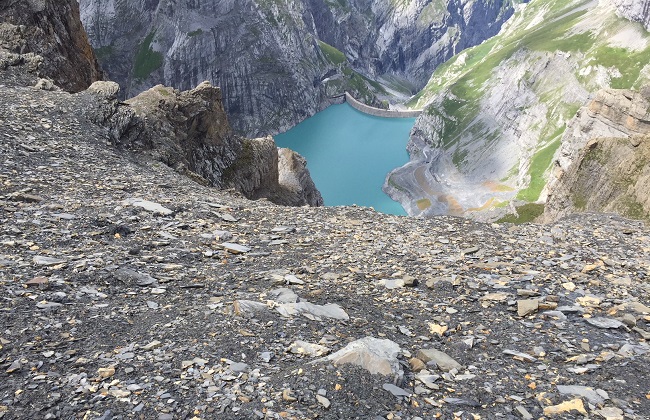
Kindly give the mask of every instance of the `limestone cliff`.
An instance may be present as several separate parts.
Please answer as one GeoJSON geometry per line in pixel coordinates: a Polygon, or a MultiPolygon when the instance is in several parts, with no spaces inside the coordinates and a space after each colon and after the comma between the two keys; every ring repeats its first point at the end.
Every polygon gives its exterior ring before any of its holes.
{"type": "Polygon", "coordinates": [[[569,214],[586,211],[616,213],[632,218],[650,220],[650,193],[647,188],[650,183],[650,136],[635,136],[630,138],[599,138],[590,141],[557,184],[550,190],[544,214],[545,221],[551,222],[569,214]]]}
{"type": "Polygon", "coordinates": [[[427,86],[410,103],[414,108],[427,108],[417,121],[408,146],[411,162],[391,173],[384,188],[395,199],[399,200],[411,215],[455,214],[481,219],[496,220],[508,213],[516,213],[516,207],[535,205],[538,213],[546,199],[546,185],[552,169],[553,158],[560,149],[567,124],[594,93],[603,88],[638,88],[650,82],[650,34],[641,24],[619,17],[620,12],[612,1],[579,1],[540,0],[521,6],[496,37],[457,55],[434,72],[427,86]]]}
{"type": "Polygon", "coordinates": [[[206,79],[222,89],[224,106],[237,132],[252,136],[282,132],[330,104],[329,96],[348,90],[364,101],[379,105],[377,98],[407,97],[425,84],[432,70],[461,49],[478,43],[497,32],[501,25],[514,10],[512,0],[421,0],[405,2],[386,0],[298,1],[269,2],[260,0],[183,2],[108,0],[80,0],[82,18],[103,65],[111,77],[122,85],[127,98],[160,83],[187,90],[206,79]]]}
{"type": "Polygon", "coordinates": [[[575,118],[570,122],[562,140],[562,146],[554,163],[554,170],[548,185],[548,198],[545,208],[544,217],[546,221],[553,221],[568,214],[582,211],[615,212],[629,217],[650,219],[650,164],[650,89],[646,88],[639,92],[611,89],[600,91],[588,105],[580,110],[575,118]]]}
{"type": "Polygon", "coordinates": [[[631,20],[643,23],[646,28],[650,30],[650,0],[614,0],[615,3],[620,15],[631,20]]]}
{"type": "Polygon", "coordinates": [[[0,49],[4,50],[4,58],[0,59],[0,67],[6,69],[10,64],[14,65],[29,62],[29,70],[34,76],[50,79],[57,85],[70,92],[77,92],[85,89],[93,82],[101,79],[102,75],[94,53],[88,42],[87,36],[82,26],[79,16],[79,6],[77,0],[5,0],[0,3],[0,49]]]}

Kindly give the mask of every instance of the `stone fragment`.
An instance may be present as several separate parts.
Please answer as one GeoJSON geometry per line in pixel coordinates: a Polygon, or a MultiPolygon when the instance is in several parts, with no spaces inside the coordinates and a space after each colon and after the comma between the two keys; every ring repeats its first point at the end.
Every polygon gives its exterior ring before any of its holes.
{"type": "Polygon", "coordinates": [[[326,409],[327,409],[330,407],[331,403],[329,399],[324,396],[320,395],[317,394],[316,397],[317,401],[326,409]]]}
{"type": "Polygon", "coordinates": [[[515,407],[515,410],[520,417],[525,420],[531,420],[534,418],[530,412],[524,407],[520,405],[519,405],[515,407]]]}
{"type": "Polygon", "coordinates": [[[242,245],[226,242],[225,242],[220,245],[225,249],[225,250],[233,254],[241,254],[246,253],[251,251],[251,248],[242,245]]]}
{"type": "Polygon", "coordinates": [[[248,300],[238,300],[233,303],[233,310],[235,315],[251,315],[260,312],[266,311],[270,308],[267,305],[262,303],[248,300]]]}
{"type": "Polygon", "coordinates": [[[297,401],[297,398],[295,396],[294,392],[290,389],[284,389],[282,393],[283,400],[289,402],[293,402],[297,401]]]}
{"type": "Polygon", "coordinates": [[[303,302],[281,304],[276,306],[275,308],[282,316],[289,317],[297,314],[301,314],[309,319],[316,320],[322,320],[322,318],[330,318],[342,320],[348,320],[349,316],[339,305],[335,304],[318,305],[303,301],[303,302]]]}
{"type": "Polygon", "coordinates": [[[249,366],[247,363],[239,362],[234,362],[229,365],[229,368],[232,372],[237,373],[245,372],[249,370],[249,366]]]}
{"type": "Polygon", "coordinates": [[[281,303],[296,303],[299,299],[297,294],[292,290],[288,288],[278,288],[271,291],[267,294],[276,302],[281,303]]]}
{"type": "Polygon", "coordinates": [[[539,309],[539,300],[535,299],[528,299],[524,300],[517,300],[517,311],[519,316],[522,317],[529,315],[535,312],[539,309]]]}
{"type": "Polygon", "coordinates": [[[97,372],[100,379],[105,379],[112,377],[115,374],[116,370],[114,366],[110,366],[106,368],[99,368],[97,372]]]}
{"type": "Polygon", "coordinates": [[[426,363],[433,361],[443,371],[447,372],[453,369],[459,369],[463,366],[445,353],[436,349],[420,349],[417,354],[417,358],[421,360],[426,363]]]}
{"type": "Polygon", "coordinates": [[[562,287],[568,291],[572,292],[573,291],[577,288],[576,287],[575,283],[571,282],[567,282],[562,284],[562,287]]]}
{"type": "Polygon", "coordinates": [[[558,392],[563,395],[570,395],[583,397],[587,399],[590,403],[595,405],[604,403],[606,399],[604,396],[607,394],[602,390],[598,390],[598,391],[591,387],[574,385],[557,385],[558,392]]]}
{"type": "Polygon", "coordinates": [[[413,372],[418,372],[426,368],[426,364],[421,360],[417,358],[413,358],[409,359],[409,364],[413,372]]]}
{"type": "Polygon", "coordinates": [[[335,365],[353,364],[361,367],[367,370],[372,374],[390,375],[400,373],[400,367],[397,357],[401,350],[398,344],[388,339],[379,339],[372,337],[365,337],[349,344],[342,349],[326,357],[325,360],[331,361],[335,365]]]}
{"type": "Polygon", "coordinates": [[[66,260],[62,259],[44,256],[35,256],[33,257],[33,261],[36,265],[47,266],[53,266],[61,264],[66,263],[66,260]]]}
{"type": "Polygon", "coordinates": [[[384,383],[386,384],[383,384],[382,388],[397,397],[401,397],[403,396],[407,397],[411,395],[411,393],[401,388],[389,383],[384,383]]]}
{"type": "Polygon", "coordinates": [[[489,293],[479,298],[480,301],[495,301],[502,302],[507,300],[510,296],[510,294],[506,293],[489,293]]]}
{"type": "Polygon", "coordinates": [[[63,306],[63,304],[56,302],[41,301],[36,304],[37,309],[42,309],[44,310],[57,308],[63,306]]]}
{"type": "Polygon", "coordinates": [[[545,416],[554,416],[572,412],[573,411],[577,411],[585,416],[587,414],[582,399],[578,398],[573,400],[572,400],[561,403],[557,405],[545,407],[543,411],[545,416]]]}
{"type": "Polygon", "coordinates": [[[22,367],[20,360],[15,360],[15,361],[11,363],[9,367],[6,369],[6,373],[10,373],[9,374],[19,371],[22,367]]]}
{"type": "Polygon", "coordinates": [[[378,281],[379,284],[384,286],[385,287],[390,290],[399,288],[404,287],[405,283],[404,283],[403,279],[383,279],[378,281]]]}
{"type": "Polygon", "coordinates": [[[161,346],[162,344],[160,341],[156,340],[155,340],[142,347],[142,349],[146,351],[150,351],[161,346]]]}
{"type": "Polygon", "coordinates": [[[24,283],[28,287],[41,287],[46,285],[49,281],[49,279],[45,277],[35,277],[24,283]]]}
{"type": "Polygon", "coordinates": [[[609,310],[609,314],[612,315],[616,314],[618,312],[624,312],[626,311],[635,312],[639,314],[650,314],[650,307],[647,306],[639,302],[628,302],[621,304],[614,307],[609,310]]]}
{"type": "Polygon", "coordinates": [[[299,340],[291,344],[289,348],[289,351],[294,354],[298,354],[303,355],[314,357],[323,356],[327,354],[331,351],[328,347],[299,340]]]}
{"type": "Polygon", "coordinates": [[[142,199],[138,198],[129,198],[121,202],[122,205],[138,207],[142,208],[147,211],[151,212],[155,214],[168,215],[172,215],[173,211],[157,203],[142,199]]]}
{"type": "Polygon", "coordinates": [[[439,387],[434,383],[441,377],[438,375],[433,375],[429,373],[429,371],[424,370],[417,375],[416,374],[416,379],[424,384],[427,388],[432,389],[439,389],[439,387]]]}
{"type": "Polygon", "coordinates": [[[536,362],[537,360],[536,358],[528,354],[521,352],[513,350],[509,350],[507,349],[503,351],[503,354],[509,355],[513,356],[514,359],[522,361],[531,362],[536,362]]]}
{"type": "Polygon", "coordinates": [[[593,412],[606,420],[624,420],[624,412],[620,408],[614,407],[606,407],[602,408],[593,412]]]}
{"type": "Polygon", "coordinates": [[[402,279],[404,283],[404,285],[408,287],[412,287],[417,286],[418,282],[416,278],[408,275],[404,275],[402,279]]]}
{"type": "Polygon", "coordinates": [[[114,275],[118,280],[128,285],[134,284],[141,287],[145,287],[158,284],[158,280],[146,273],[139,272],[135,270],[126,268],[122,268],[114,271],[114,275]]]}
{"type": "Polygon", "coordinates": [[[626,326],[622,322],[615,319],[602,317],[595,317],[591,318],[585,318],[585,320],[588,324],[604,329],[617,329],[626,326]]]}

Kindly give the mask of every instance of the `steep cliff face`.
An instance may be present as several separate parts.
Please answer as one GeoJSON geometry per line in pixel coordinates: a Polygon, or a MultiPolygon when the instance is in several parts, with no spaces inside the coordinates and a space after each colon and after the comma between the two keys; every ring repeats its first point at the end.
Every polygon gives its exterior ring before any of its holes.
{"type": "Polygon", "coordinates": [[[643,23],[646,29],[650,29],[650,0],[613,0],[621,16],[631,20],[643,23]]]}
{"type": "Polygon", "coordinates": [[[319,0],[308,0],[309,6],[316,29],[318,38],[344,52],[355,68],[361,70],[365,75],[382,80],[390,86],[396,79],[419,90],[425,85],[434,69],[455,54],[488,38],[497,34],[501,26],[514,12],[513,3],[521,3],[506,0],[490,1],[460,0],[435,1],[427,0],[399,1],[356,0],[324,2],[319,0]]]}
{"type": "Polygon", "coordinates": [[[544,217],[546,221],[553,221],[565,215],[581,211],[616,212],[629,217],[650,219],[650,164],[650,88],[644,88],[640,92],[608,89],[600,91],[590,103],[579,111],[577,115],[569,124],[562,140],[562,146],[554,163],[554,169],[548,185],[548,198],[545,208],[544,217]]]}
{"type": "Polygon", "coordinates": [[[278,158],[278,150],[272,138],[252,139],[241,138],[233,133],[221,101],[221,90],[206,82],[189,91],[180,91],[160,85],[154,87],[123,103],[117,101],[119,86],[113,82],[99,82],[94,84],[84,93],[86,100],[85,111],[89,119],[109,130],[113,143],[122,148],[139,153],[145,153],[201,183],[223,189],[231,187],[251,199],[267,198],[279,204],[322,206],[322,199],[304,166],[288,164],[278,158]],[[280,176],[281,171],[292,173],[299,181],[298,188],[293,184],[284,184],[280,176]]]}
{"type": "Polygon", "coordinates": [[[563,142],[562,137],[567,124],[592,93],[604,88],[639,88],[650,80],[650,35],[642,25],[619,17],[617,7],[610,1],[573,1],[539,0],[521,7],[497,36],[456,56],[435,71],[428,84],[409,105],[427,109],[416,123],[409,145],[411,163],[391,173],[384,188],[413,215],[450,213],[482,219],[496,219],[527,203],[536,203],[539,211],[547,195],[545,188],[552,166],[553,158],[563,142]]]}
{"type": "Polygon", "coordinates": [[[249,135],[254,135],[283,130],[323,108],[329,102],[320,82],[331,67],[323,55],[317,42],[303,18],[306,13],[301,2],[212,1],[175,3],[166,1],[82,0],[81,4],[82,16],[93,44],[108,73],[123,86],[127,98],[160,83],[180,89],[188,89],[206,80],[222,89],[224,104],[236,130],[249,135]]]}
{"type": "Polygon", "coordinates": [[[377,96],[388,100],[394,94],[409,96],[423,86],[434,68],[462,48],[478,43],[497,32],[500,26],[513,11],[512,0],[420,0],[395,2],[390,0],[290,1],[263,1],[259,0],[186,2],[107,0],[81,0],[82,18],[100,58],[109,75],[123,86],[127,97],[160,83],[182,89],[188,89],[205,80],[222,88],[224,104],[235,129],[248,136],[282,132],[330,103],[329,96],[348,90],[366,102],[379,105],[377,96]],[[375,83],[379,78],[386,86],[375,83]]]}
{"type": "Polygon", "coordinates": [[[9,53],[23,56],[22,58],[16,57],[11,61],[15,64],[25,61],[27,54],[37,55],[42,58],[29,57],[30,69],[36,76],[51,79],[57,85],[70,92],[76,92],[86,89],[92,82],[102,79],[102,74],[79,18],[79,6],[76,0],[5,0],[0,3],[0,48],[9,53]]]}

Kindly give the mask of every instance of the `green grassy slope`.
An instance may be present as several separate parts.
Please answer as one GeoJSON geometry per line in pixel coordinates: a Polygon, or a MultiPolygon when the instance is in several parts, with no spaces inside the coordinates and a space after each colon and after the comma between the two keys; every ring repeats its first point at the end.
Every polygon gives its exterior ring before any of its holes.
{"type": "Polygon", "coordinates": [[[469,172],[484,150],[501,141],[516,142],[511,134],[505,135],[499,125],[485,123],[486,104],[497,89],[509,89],[501,79],[510,71],[516,71],[530,65],[532,71],[523,74],[512,88],[532,93],[537,99],[512,110],[520,116],[535,113],[531,110],[534,105],[547,114],[528,127],[522,123],[527,135],[533,133],[535,138],[532,144],[518,145],[527,161],[517,162],[500,180],[518,189],[517,199],[533,202],[538,200],[546,183],[546,175],[558,148],[567,122],[584,103],[573,91],[592,92],[604,87],[623,88],[638,88],[650,82],[650,34],[640,25],[617,17],[613,7],[588,0],[533,0],[516,14],[498,35],[477,46],[460,53],[435,71],[426,87],[407,104],[413,108],[425,108],[437,125],[428,129],[433,135],[432,144],[441,146],[454,155],[454,161],[461,171],[469,172]],[[567,74],[555,74],[544,67],[544,63],[566,62],[567,74]]]}

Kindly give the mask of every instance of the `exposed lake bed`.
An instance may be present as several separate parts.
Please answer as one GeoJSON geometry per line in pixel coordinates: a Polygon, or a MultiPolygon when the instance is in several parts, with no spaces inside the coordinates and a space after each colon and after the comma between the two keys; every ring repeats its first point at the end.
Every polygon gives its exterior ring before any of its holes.
{"type": "Polygon", "coordinates": [[[415,122],[415,118],[384,118],[364,114],[345,103],[331,106],[284,133],[274,136],[278,147],[286,147],[296,151],[306,158],[309,171],[327,206],[352,205],[371,207],[380,212],[389,214],[406,215],[406,211],[381,190],[388,172],[408,162],[408,155],[406,149],[410,131],[415,122]]]}

